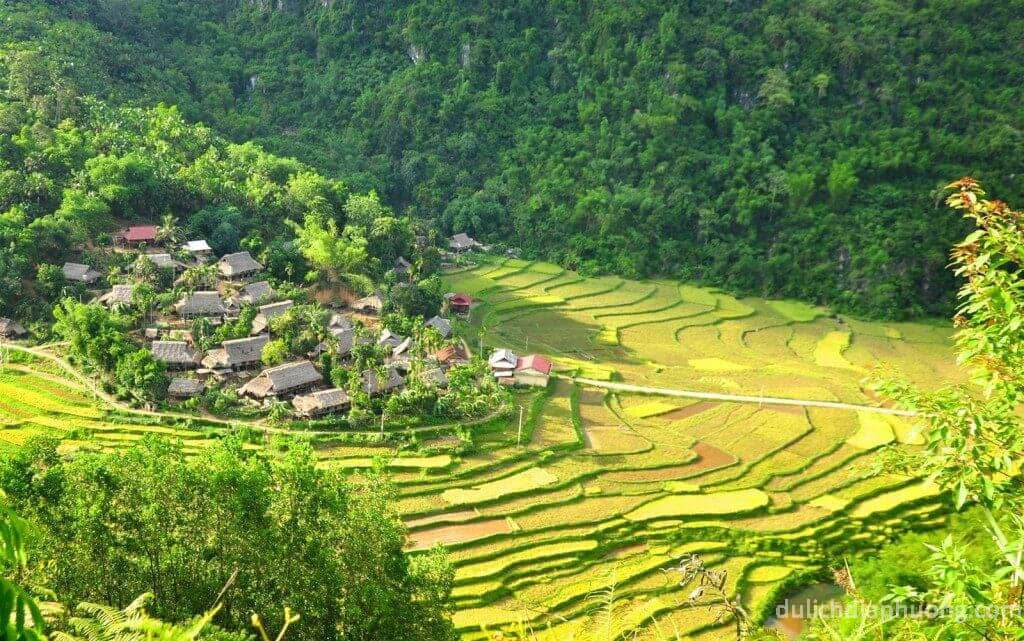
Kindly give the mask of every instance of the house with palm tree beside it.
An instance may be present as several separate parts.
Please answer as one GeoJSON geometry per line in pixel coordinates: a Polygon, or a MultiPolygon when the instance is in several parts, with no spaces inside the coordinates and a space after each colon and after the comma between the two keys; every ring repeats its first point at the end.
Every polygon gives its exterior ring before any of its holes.
{"type": "Polygon", "coordinates": [[[131,226],[123,229],[114,236],[115,241],[119,244],[126,247],[137,247],[148,244],[152,244],[157,240],[158,228],[154,225],[139,225],[137,226],[131,226]]]}

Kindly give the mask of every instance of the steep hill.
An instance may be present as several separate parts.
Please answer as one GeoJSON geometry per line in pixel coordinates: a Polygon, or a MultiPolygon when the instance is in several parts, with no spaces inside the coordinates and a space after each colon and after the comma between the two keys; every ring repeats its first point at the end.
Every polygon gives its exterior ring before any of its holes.
{"type": "Polygon", "coordinates": [[[1024,88],[1012,80],[1024,74],[1024,0],[865,0],[854,3],[780,0],[567,2],[562,0],[356,2],[351,0],[36,0],[2,6],[7,92],[58,119],[85,94],[115,102],[170,103],[234,141],[255,140],[274,152],[296,156],[359,191],[375,189],[394,207],[583,271],[693,278],[749,294],[798,297],[880,317],[948,312],[955,282],[943,271],[947,249],[964,228],[935,198],[936,188],[966,172],[980,176],[997,193],[1013,200],[1024,196],[1024,88]]]}

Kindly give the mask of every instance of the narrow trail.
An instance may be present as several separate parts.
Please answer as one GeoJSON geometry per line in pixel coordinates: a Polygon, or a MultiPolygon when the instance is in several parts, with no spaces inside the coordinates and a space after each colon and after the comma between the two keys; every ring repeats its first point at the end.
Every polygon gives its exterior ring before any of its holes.
{"type": "Polygon", "coordinates": [[[570,380],[588,386],[627,392],[728,402],[814,407],[868,412],[900,416],[914,417],[920,415],[916,411],[840,402],[731,394],[653,387],[611,382],[571,376],[570,380]]]}
{"type": "MultiPolygon", "coordinates": [[[[261,430],[267,434],[278,434],[322,436],[333,436],[341,433],[363,435],[378,434],[379,430],[367,431],[341,430],[298,430],[285,427],[275,427],[268,425],[264,419],[249,420],[245,419],[223,419],[203,414],[193,414],[178,412],[163,412],[136,408],[103,391],[94,381],[80,372],[66,360],[44,349],[55,344],[38,347],[27,347],[4,342],[1,347],[25,353],[53,362],[72,377],[75,381],[56,381],[65,384],[78,385],[80,389],[91,393],[98,400],[110,407],[126,413],[162,418],[197,420],[230,428],[245,426],[261,430]]],[[[413,427],[397,431],[401,433],[418,433],[461,426],[470,427],[491,421],[503,412],[505,408],[500,408],[484,416],[459,423],[448,423],[413,427]]],[[[12,364],[4,365],[13,370],[39,374],[28,367],[12,364]]]]}
{"type": "MultiPolygon", "coordinates": [[[[42,347],[26,347],[5,342],[4,348],[29,354],[49,361],[56,364],[66,372],[97,399],[118,410],[135,414],[158,417],[168,417],[182,419],[197,419],[230,427],[244,424],[264,428],[266,427],[257,421],[231,420],[221,419],[204,415],[170,412],[160,412],[132,407],[106,392],[90,378],[80,372],[66,360],[46,350],[42,347]]],[[[265,428],[271,431],[278,431],[273,428],[265,428]]],[[[285,433],[289,430],[279,430],[285,433]]]]}

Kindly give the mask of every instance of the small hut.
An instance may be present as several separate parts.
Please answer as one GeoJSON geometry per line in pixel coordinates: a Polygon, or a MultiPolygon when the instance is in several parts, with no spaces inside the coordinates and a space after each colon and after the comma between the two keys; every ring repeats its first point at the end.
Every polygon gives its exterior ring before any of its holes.
{"type": "Polygon", "coordinates": [[[199,366],[200,360],[194,349],[187,343],[183,341],[158,341],[151,343],[150,350],[155,360],[164,362],[169,370],[177,370],[194,369],[199,366]]]}
{"type": "Polygon", "coordinates": [[[350,398],[345,390],[338,388],[333,388],[325,390],[313,392],[307,395],[296,396],[291,402],[297,416],[312,418],[335,412],[346,411],[351,405],[350,398]]]}
{"type": "Polygon", "coordinates": [[[9,318],[0,318],[0,337],[7,339],[17,339],[23,337],[27,334],[27,331],[21,324],[14,320],[9,318]]]}
{"type": "Polygon", "coordinates": [[[222,276],[229,279],[237,279],[244,278],[257,273],[263,269],[262,265],[254,259],[248,251],[244,251],[225,255],[218,262],[218,268],[222,276]]]}
{"type": "Polygon", "coordinates": [[[167,393],[169,397],[181,399],[191,398],[199,394],[204,390],[204,386],[201,381],[194,379],[177,377],[172,379],[168,387],[167,393]]]}
{"type": "Polygon", "coordinates": [[[261,374],[250,381],[239,390],[241,394],[260,400],[268,398],[281,398],[295,395],[313,388],[322,382],[323,378],[310,361],[299,361],[265,369],[261,374]]]}

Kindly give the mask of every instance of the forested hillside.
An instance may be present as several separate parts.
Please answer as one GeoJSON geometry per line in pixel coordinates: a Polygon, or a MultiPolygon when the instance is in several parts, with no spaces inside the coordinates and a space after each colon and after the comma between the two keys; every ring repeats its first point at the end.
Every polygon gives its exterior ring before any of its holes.
{"type": "MultiPolygon", "coordinates": [[[[678,0],[571,2],[562,0],[357,2],[345,0],[55,0],[7,3],[1,9],[7,105],[0,113],[1,135],[23,137],[30,131],[18,111],[30,105],[50,127],[80,109],[80,97],[93,94],[111,102],[168,103],[234,141],[256,140],[273,152],[297,157],[359,192],[373,189],[400,211],[584,271],[699,279],[744,293],[799,297],[862,313],[887,317],[946,312],[955,284],[944,270],[948,248],[965,229],[931,194],[950,179],[970,172],[1009,200],[1024,197],[1024,86],[1024,0],[868,0],[840,3],[817,0],[678,0]]],[[[13,165],[4,157],[3,209],[22,202],[11,197],[12,174],[30,181],[47,169],[13,165]]]]}

